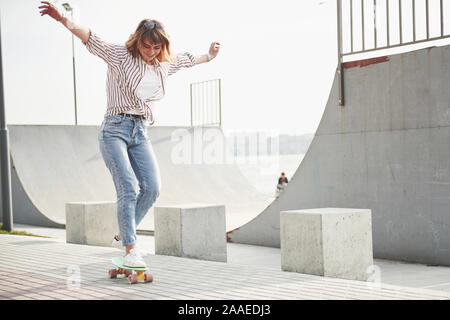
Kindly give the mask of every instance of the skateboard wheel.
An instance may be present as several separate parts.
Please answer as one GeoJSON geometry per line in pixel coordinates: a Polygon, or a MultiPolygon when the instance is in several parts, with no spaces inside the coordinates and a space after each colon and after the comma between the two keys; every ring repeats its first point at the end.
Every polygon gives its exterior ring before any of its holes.
{"type": "Polygon", "coordinates": [[[116,269],[112,269],[108,271],[109,277],[112,278],[116,278],[118,273],[116,269]]]}
{"type": "Polygon", "coordinates": [[[133,275],[129,275],[128,278],[129,283],[132,284],[138,283],[138,278],[137,274],[131,274],[133,275]]]}
{"type": "Polygon", "coordinates": [[[145,273],[145,282],[153,282],[154,279],[152,274],[148,273],[145,273]]]}

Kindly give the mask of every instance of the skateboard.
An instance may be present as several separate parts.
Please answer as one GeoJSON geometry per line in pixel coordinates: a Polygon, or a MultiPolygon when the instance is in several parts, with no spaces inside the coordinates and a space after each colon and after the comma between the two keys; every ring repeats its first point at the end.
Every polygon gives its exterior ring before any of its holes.
{"type": "Polygon", "coordinates": [[[117,274],[118,275],[124,274],[126,278],[127,276],[129,284],[134,284],[139,282],[139,280],[144,280],[144,282],[153,282],[153,275],[147,271],[150,269],[147,267],[140,267],[140,268],[124,266],[123,263],[123,257],[112,257],[112,262],[118,269],[111,269],[107,272],[110,278],[117,278],[117,274]]]}

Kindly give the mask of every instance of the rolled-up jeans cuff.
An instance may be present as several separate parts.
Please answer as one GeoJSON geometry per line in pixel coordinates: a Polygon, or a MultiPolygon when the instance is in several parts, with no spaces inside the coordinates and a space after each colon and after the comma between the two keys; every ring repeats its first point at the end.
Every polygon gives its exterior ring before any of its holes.
{"type": "Polygon", "coordinates": [[[135,240],[134,242],[128,242],[130,243],[122,242],[123,247],[124,246],[132,246],[136,244],[135,240]]]}

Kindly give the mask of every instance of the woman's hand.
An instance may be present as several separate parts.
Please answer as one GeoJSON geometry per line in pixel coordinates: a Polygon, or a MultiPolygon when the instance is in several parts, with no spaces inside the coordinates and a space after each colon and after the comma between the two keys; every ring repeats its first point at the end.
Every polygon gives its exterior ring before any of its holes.
{"type": "Polygon", "coordinates": [[[69,30],[85,44],[88,42],[90,35],[90,29],[80,26],[67,18],[63,19],[64,15],[51,3],[47,1],[40,1],[43,5],[39,7],[41,16],[48,15],[57,21],[59,21],[69,30]]]}
{"type": "Polygon", "coordinates": [[[44,4],[38,8],[42,10],[40,12],[41,16],[48,14],[46,15],[48,15],[57,21],[62,21],[60,20],[64,17],[63,16],[53,4],[46,1],[42,1],[40,2],[44,4]]]}
{"type": "Polygon", "coordinates": [[[209,54],[212,60],[214,58],[218,55],[220,48],[220,43],[216,42],[212,42],[209,49],[209,54]]]}

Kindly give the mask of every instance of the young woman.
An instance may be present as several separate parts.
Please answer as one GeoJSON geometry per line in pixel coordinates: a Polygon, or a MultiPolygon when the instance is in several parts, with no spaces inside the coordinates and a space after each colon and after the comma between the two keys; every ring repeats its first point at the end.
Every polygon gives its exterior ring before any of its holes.
{"type": "Polygon", "coordinates": [[[111,172],[117,195],[117,215],[120,234],[115,237],[121,240],[125,249],[124,266],[139,267],[146,265],[136,246],[136,226],[140,223],[159,195],[161,184],[159,169],[151,144],[147,137],[145,122],[151,126],[154,122],[152,108],[154,101],[159,100],[165,95],[165,85],[168,77],[181,69],[207,62],[216,57],[219,51],[219,43],[215,42],[211,43],[208,54],[194,56],[187,52],[179,54],[175,58],[171,56],[169,36],[164,27],[159,21],[147,19],[141,21],[136,30],[124,45],[105,42],[91,30],[75,24],[66,17],[52,4],[46,1],[41,1],[40,12],[41,16],[47,15],[59,22],[79,38],[91,53],[101,58],[108,64],[107,75],[107,109],[98,136],[101,153],[106,165],[111,172]],[[139,183],[140,190],[137,197],[135,191],[136,177],[139,183]]]}

